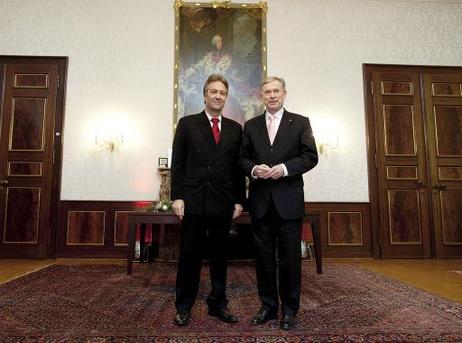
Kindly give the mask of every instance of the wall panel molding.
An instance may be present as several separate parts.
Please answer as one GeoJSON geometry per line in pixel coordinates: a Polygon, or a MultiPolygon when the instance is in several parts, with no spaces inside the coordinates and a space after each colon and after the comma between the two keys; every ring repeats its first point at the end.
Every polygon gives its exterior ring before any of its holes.
{"type": "Polygon", "coordinates": [[[128,235],[128,221],[121,217],[128,212],[133,211],[151,204],[150,202],[110,201],[61,201],[57,242],[56,257],[81,257],[104,258],[125,258],[127,253],[126,246],[128,235]]]}
{"type": "Polygon", "coordinates": [[[340,203],[328,202],[314,202],[312,203],[306,203],[305,207],[307,211],[316,212],[320,212],[319,226],[320,224],[323,257],[333,257],[337,258],[348,257],[373,257],[373,249],[371,219],[371,209],[369,203],[356,203],[344,202],[340,203]]]}
{"type": "MultiPolygon", "coordinates": [[[[127,212],[134,211],[149,204],[148,202],[106,201],[61,201],[60,220],[56,257],[126,258],[127,246],[126,246],[128,230],[127,212]],[[91,218],[91,213],[104,213],[104,232],[97,231],[104,237],[104,244],[98,245],[89,245],[85,239],[81,244],[76,244],[75,240],[70,244],[66,243],[68,231],[73,233],[74,237],[79,237],[79,230],[77,226],[82,225],[82,221],[69,221],[70,213],[83,213],[87,214],[83,218],[91,218]]],[[[320,225],[323,257],[373,257],[370,207],[369,203],[305,203],[306,210],[312,212],[320,212],[320,225]]],[[[90,228],[83,228],[89,232],[92,232],[90,228]]],[[[84,238],[88,236],[81,232],[84,238]]],[[[96,219],[99,224],[101,220],[96,219]]]]}

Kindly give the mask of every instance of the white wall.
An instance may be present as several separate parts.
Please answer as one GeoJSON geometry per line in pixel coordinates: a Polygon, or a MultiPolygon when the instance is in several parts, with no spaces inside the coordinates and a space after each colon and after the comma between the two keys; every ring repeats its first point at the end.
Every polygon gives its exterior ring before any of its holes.
{"type": "MultiPolygon", "coordinates": [[[[69,64],[65,119],[61,200],[152,200],[158,198],[159,179],[156,174],[157,158],[165,156],[172,140],[173,67],[174,21],[173,0],[0,0],[0,55],[69,56],[69,64]],[[124,127],[124,144],[121,151],[111,155],[94,149],[94,133],[101,126],[120,125],[124,127]]],[[[367,165],[362,74],[362,63],[433,65],[462,65],[462,4],[458,1],[314,0],[269,0],[267,27],[268,37],[268,74],[285,76],[288,86],[287,109],[311,117],[316,136],[321,137],[323,125],[337,126],[340,147],[321,160],[319,166],[305,177],[306,201],[368,201],[367,165]]]]}

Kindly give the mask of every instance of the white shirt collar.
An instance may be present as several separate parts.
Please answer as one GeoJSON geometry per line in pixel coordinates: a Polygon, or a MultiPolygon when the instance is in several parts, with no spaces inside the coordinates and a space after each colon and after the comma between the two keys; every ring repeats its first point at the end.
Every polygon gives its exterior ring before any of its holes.
{"type": "MultiPolygon", "coordinates": [[[[282,106],[281,109],[274,114],[272,115],[274,116],[279,120],[281,119],[284,111],[284,109],[282,106]]],[[[266,114],[266,119],[268,119],[268,116],[271,114],[267,111],[265,112],[266,114]]]]}
{"type": "Polygon", "coordinates": [[[209,112],[208,114],[206,110],[205,112],[208,118],[209,122],[210,122],[212,118],[218,118],[221,124],[222,117],[221,113],[220,115],[215,117],[210,115],[209,112]]]}

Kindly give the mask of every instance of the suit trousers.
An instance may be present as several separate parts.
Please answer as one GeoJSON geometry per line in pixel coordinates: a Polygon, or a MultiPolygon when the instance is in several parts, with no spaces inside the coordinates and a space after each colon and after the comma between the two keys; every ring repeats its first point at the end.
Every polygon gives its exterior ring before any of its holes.
{"type": "Polygon", "coordinates": [[[267,211],[263,217],[259,218],[252,218],[253,230],[256,252],[256,269],[258,292],[263,308],[275,314],[278,310],[280,298],[281,308],[283,314],[296,314],[299,308],[301,287],[301,238],[302,218],[293,220],[286,220],[280,216],[272,200],[271,200],[267,211]]]}
{"type": "Polygon", "coordinates": [[[206,300],[209,309],[215,310],[224,309],[227,305],[226,291],[227,261],[226,240],[228,239],[228,235],[231,222],[231,216],[214,216],[190,214],[186,213],[182,221],[181,232],[180,254],[177,271],[176,288],[176,296],[175,305],[178,311],[189,311],[194,304],[198,292],[203,255],[204,251],[208,251],[210,267],[211,291],[206,300]]]}

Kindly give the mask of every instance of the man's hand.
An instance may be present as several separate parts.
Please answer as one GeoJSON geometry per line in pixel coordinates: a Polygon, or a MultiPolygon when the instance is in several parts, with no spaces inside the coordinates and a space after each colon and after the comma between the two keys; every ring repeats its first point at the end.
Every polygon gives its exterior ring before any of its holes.
{"type": "Polygon", "coordinates": [[[243,210],[243,206],[240,204],[234,204],[234,210],[233,214],[232,219],[234,219],[240,216],[243,210]]]}
{"type": "Polygon", "coordinates": [[[255,176],[257,178],[262,178],[266,179],[267,178],[266,175],[271,169],[268,165],[264,164],[259,164],[261,165],[256,165],[253,170],[253,176],[255,176]]]}
{"type": "Polygon", "coordinates": [[[270,178],[275,180],[278,179],[284,175],[284,170],[281,164],[277,164],[279,165],[274,166],[266,173],[264,178],[266,179],[270,178]]]}
{"type": "Polygon", "coordinates": [[[182,220],[184,216],[184,207],[185,207],[183,199],[177,199],[172,202],[172,209],[175,215],[178,216],[179,219],[182,220]]]}

